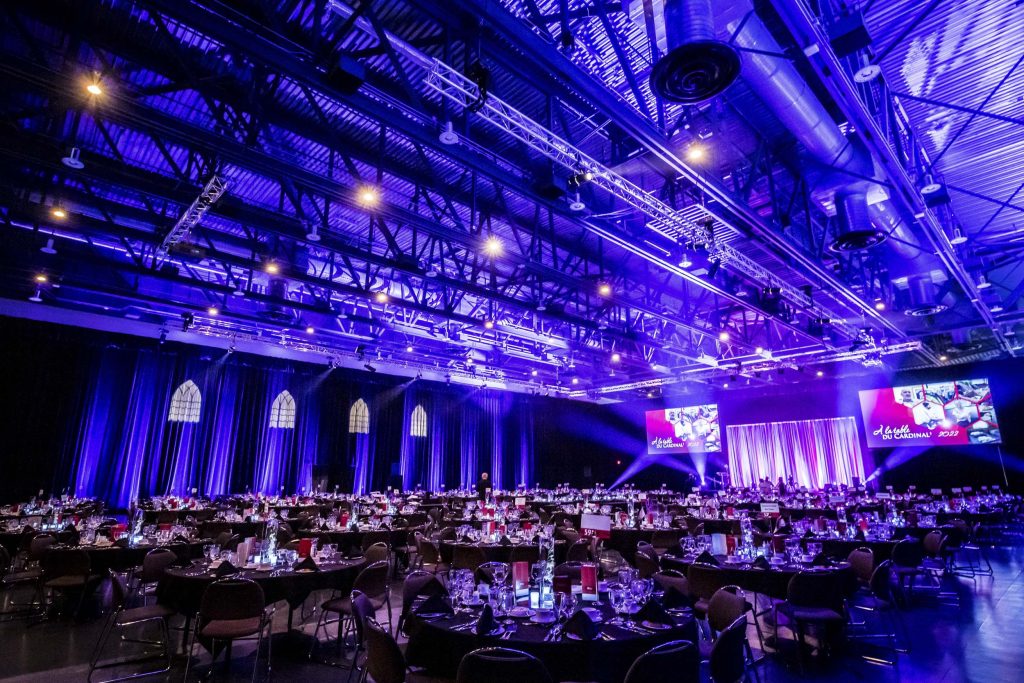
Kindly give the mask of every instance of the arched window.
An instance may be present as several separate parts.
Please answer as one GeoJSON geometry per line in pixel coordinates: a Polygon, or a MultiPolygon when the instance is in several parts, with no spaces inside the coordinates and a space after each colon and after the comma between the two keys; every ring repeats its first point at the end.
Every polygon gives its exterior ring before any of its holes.
{"type": "Polygon", "coordinates": [[[201,394],[197,385],[191,380],[187,380],[177,388],[172,396],[168,417],[169,422],[180,422],[195,423],[199,422],[201,409],[201,394]]]}
{"type": "Polygon", "coordinates": [[[349,421],[349,433],[358,434],[369,434],[369,413],[367,404],[360,398],[353,403],[350,410],[349,421]]]}
{"type": "Polygon", "coordinates": [[[417,405],[412,412],[411,418],[410,435],[414,437],[426,437],[427,433],[427,415],[422,405],[417,405]]]}
{"type": "Polygon", "coordinates": [[[275,399],[272,405],[269,428],[293,429],[295,425],[296,407],[294,398],[287,390],[283,390],[275,399]]]}

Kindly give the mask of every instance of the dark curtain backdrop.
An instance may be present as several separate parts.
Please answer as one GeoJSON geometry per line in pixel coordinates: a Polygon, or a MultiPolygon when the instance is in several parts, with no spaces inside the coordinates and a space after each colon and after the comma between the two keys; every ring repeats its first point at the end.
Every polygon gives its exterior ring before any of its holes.
{"type": "Polygon", "coordinates": [[[347,492],[377,490],[400,483],[406,488],[452,486],[475,482],[481,470],[490,468],[503,486],[510,487],[533,478],[533,435],[520,432],[531,428],[532,398],[521,395],[410,380],[178,344],[172,344],[5,318],[0,348],[8,368],[0,389],[3,441],[0,500],[21,499],[41,489],[98,496],[121,508],[140,496],[197,490],[210,495],[236,491],[291,492],[311,488],[314,471],[325,473],[331,486],[347,492]],[[198,423],[168,422],[173,391],[188,379],[197,384],[203,400],[198,423]],[[270,428],[271,403],[284,389],[295,398],[295,429],[270,428]],[[370,434],[349,434],[349,415],[352,404],[360,397],[369,406],[370,434]],[[427,416],[427,436],[410,436],[412,409],[422,404],[427,416]]]}

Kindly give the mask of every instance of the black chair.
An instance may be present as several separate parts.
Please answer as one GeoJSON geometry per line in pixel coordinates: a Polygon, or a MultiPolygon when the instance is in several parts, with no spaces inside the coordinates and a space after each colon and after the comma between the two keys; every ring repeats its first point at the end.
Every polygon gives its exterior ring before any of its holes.
{"type": "Polygon", "coordinates": [[[650,551],[638,549],[634,556],[634,565],[638,572],[640,578],[649,578],[660,572],[661,568],[652,547],[650,551]]]}
{"type": "Polygon", "coordinates": [[[790,621],[797,648],[799,666],[803,667],[803,646],[806,641],[805,637],[806,627],[810,625],[821,628],[825,633],[818,639],[820,653],[827,654],[830,650],[830,642],[836,638],[836,632],[841,631],[847,621],[843,576],[839,571],[815,572],[801,571],[790,579],[787,589],[787,600],[776,605],[775,624],[779,624],[778,613],[785,614],[790,621]]]}
{"type": "Polygon", "coordinates": [[[196,642],[201,639],[209,642],[212,655],[210,674],[212,672],[218,651],[216,646],[218,642],[225,644],[225,665],[229,670],[233,641],[256,639],[257,646],[251,679],[255,682],[260,650],[265,636],[267,641],[267,671],[270,671],[272,655],[272,640],[270,634],[273,611],[266,608],[264,592],[260,586],[252,580],[228,577],[217,580],[208,585],[203,594],[188,646],[186,669],[184,679],[187,683],[193,659],[192,655],[196,642]]]}
{"type": "MultiPolygon", "coordinates": [[[[112,608],[104,624],[90,661],[90,667],[87,679],[88,683],[93,683],[93,675],[99,670],[160,659],[164,660],[164,666],[159,669],[143,671],[104,680],[103,683],[127,680],[166,672],[171,668],[173,652],[167,619],[176,613],[174,609],[157,604],[133,608],[126,608],[128,591],[122,580],[113,570],[109,570],[112,608]],[[122,659],[100,663],[100,659],[112,633],[115,629],[123,632],[129,628],[154,621],[160,626],[161,640],[156,643],[162,645],[162,654],[151,654],[126,660],[122,659]]],[[[130,641],[145,643],[150,641],[130,641]]]]}
{"type": "Polygon", "coordinates": [[[886,560],[875,569],[869,581],[868,594],[852,603],[854,609],[864,610],[878,615],[880,624],[886,630],[881,632],[863,632],[848,636],[854,640],[865,640],[884,639],[888,645],[886,649],[892,653],[892,659],[888,660],[870,655],[862,655],[867,661],[895,665],[897,652],[909,652],[909,639],[897,633],[897,623],[905,634],[906,632],[897,608],[891,585],[891,560],[886,560]],[[898,645],[898,638],[901,638],[908,644],[902,647],[898,645]]]}
{"type": "Polygon", "coordinates": [[[553,576],[567,576],[572,584],[580,583],[583,563],[581,562],[571,562],[567,561],[556,566],[553,571],[553,576]]]}
{"type": "Polygon", "coordinates": [[[41,574],[39,580],[42,594],[50,596],[50,604],[53,604],[53,595],[60,594],[67,598],[77,593],[78,600],[74,615],[77,616],[81,609],[89,587],[97,585],[100,581],[90,582],[91,565],[88,553],[80,549],[51,550],[44,555],[41,562],[41,574]]]}
{"type": "Polygon", "coordinates": [[[372,618],[366,621],[364,634],[366,649],[366,660],[359,683],[364,683],[369,677],[376,683],[405,683],[417,680],[420,676],[414,671],[410,671],[402,651],[394,637],[372,618]]]}
{"type": "Polygon", "coordinates": [[[699,658],[696,649],[691,641],[679,640],[661,644],[646,652],[634,661],[626,675],[623,683],[676,683],[687,680],[697,680],[699,675],[699,658]]]}
{"type": "Polygon", "coordinates": [[[566,561],[583,562],[591,561],[591,542],[585,539],[581,539],[570,546],[567,552],[566,561]]]}
{"type": "Polygon", "coordinates": [[[148,587],[155,587],[164,574],[165,570],[178,559],[174,551],[167,548],[158,548],[148,552],[143,559],[143,565],[132,574],[135,582],[135,590],[145,601],[145,592],[148,587]]]}
{"type": "MultiPolygon", "coordinates": [[[[388,581],[389,566],[387,562],[381,561],[369,565],[363,568],[354,580],[352,591],[366,597],[375,611],[383,607],[387,608],[389,631],[392,627],[390,600],[390,587],[388,581]]],[[[321,613],[318,619],[309,653],[311,658],[318,642],[318,638],[321,627],[326,630],[330,623],[338,623],[338,647],[343,646],[346,629],[354,627],[351,621],[355,617],[351,596],[335,597],[321,603],[321,613]],[[337,620],[328,621],[328,614],[337,614],[337,620]]]]}
{"type": "Polygon", "coordinates": [[[720,633],[712,648],[708,662],[711,680],[715,683],[734,683],[747,679],[747,665],[744,649],[746,642],[746,619],[745,614],[720,633]]]}
{"type": "Polygon", "coordinates": [[[423,570],[416,570],[406,575],[402,588],[402,606],[396,628],[396,633],[402,633],[413,603],[418,597],[430,597],[434,595],[446,595],[448,591],[434,573],[423,570]]]}
{"type": "Polygon", "coordinates": [[[908,538],[896,543],[891,553],[892,571],[897,579],[901,594],[906,602],[913,595],[914,579],[920,576],[925,576],[927,572],[923,565],[924,553],[924,545],[915,539],[908,538]]]}
{"type": "Polygon", "coordinates": [[[521,683],[525,681],[532,683],[553,683],[551,676],[541,661],[531,655],[521,651],[497,647],[487,647],[478,649],[468,653],[461,659],[456,678],[456,683],[521,683]]]}

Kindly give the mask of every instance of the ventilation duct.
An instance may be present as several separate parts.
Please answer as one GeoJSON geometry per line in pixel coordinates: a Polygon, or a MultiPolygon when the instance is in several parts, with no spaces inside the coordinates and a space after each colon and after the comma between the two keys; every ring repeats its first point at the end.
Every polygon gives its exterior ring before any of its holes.
{"type": "Polygon", "coordinates": [[[841,190],[836,192],[835,202],[836,206],[838,227],[835,238],[829,245],[829,249],[834,252],[848,252],[865,250],[885,241],[887,234],[872,224],[866,192],[841,190]]]}
{"type": "Polygon", "coordinates": [[[923,317],[933,315],[945,311],[947,306],[937,300],[937,289],[930,276],[925,275],[910,277],[908,281],[908,304],[904,310],[905,315],[916,317],[923,317]]]}
{"type": "Polygon", "coordinates": [[[712,0],[666,0],[664,8],[665,33],[668,51],[655,65],[650,75],[650,84],[653,91],[664,100],[685,104],[701,103],[718,95],[734,82],[740,71],[740,59],[732,46],[715,38],[714,16],[712,12],[712,0]]]}

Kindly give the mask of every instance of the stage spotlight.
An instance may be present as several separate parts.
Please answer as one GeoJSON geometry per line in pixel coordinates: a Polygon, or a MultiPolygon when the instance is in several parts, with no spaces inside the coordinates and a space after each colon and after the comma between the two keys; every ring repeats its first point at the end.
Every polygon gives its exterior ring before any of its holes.
{"type": "Polygon", "coordinates": [[[483,325],[485,329],[493,329],[495,323],[491,320],[489,319],[484,321],[483,325]]]}
{"type": "Polygon", "coordinates": [[[764,352],[764,348],[761,346],[757,346],[755,349],[755,354],[760,355],[764,352]]]}
{"type": "Polygon", "coordinates": [[[728,331],[722,330],[718,335],[718,340],[721,342],[726,342],[730,340],[730,335],[728,331]]]}
{"type": "Polygon", "coordinates": [[[824,373],[821,369],[816,372],[816,376],[819,377],[823,377],[824,373]]]}
{"type": "Polygon", "coordinates": [[[946,362],[948,360],[948,356],[943,354],[939,356],[939,360],[942,362],[946,362]]]}
{"type": "Polygon", "coordinates": [[[532,369],[530,374],[531,374],[532,377],[534,377],[538,376],[538,372],[536,369],[532,369]]]}
{"type": "Polygon", "coordinates": [[[579,381],[579,378],[575,377],[573,377],[571,381],[572,384],[574,385],[578,385],[579,381]]]}
{"type": "Polygon", "coordinates": [[[721,268],[721,263],[720,259],[716,257],[709,261],[708,274],[708,279],[713,279],[717,275],[721,268]]]}
{"type": "Polygon", "coordinates": [[[67,217],[67,213],[65,209],[60,206],[56,206],[51,209],[51,215],[55,218],[61,220],[65,219],[67,217]]]}
{"type": "Polygon", "coordinates": [[[874,306],[875,310],[880,312],[886,310],[886,304],[883,300],[879,299],[875,301],[874,306]]]}
{"type": "Polygon", "coordinates": [[[617,352],[611,354],[611,362],[616,363],[617,363],[621,361],[621,355],[617,352]]]}
{"type": "Polygon", "coordinates": [[[88,83],[85,87],[87,93],[93,96],[99,96],[103,94],[103,90],[98,78],[88,83]]]}
{"type": "Polygon", "coordinates": [[[612,292],[612,288],[610,284],[606,283],[601,283],[598,288],[598,293],[602,296],[609,296],[612,292]]]}
{"type": "Polygon", "coordinates": [[[358,199],[361,204],[366,207],[374,207],[380,202],[380,193],[377,188],[369,185],[365,185],[358,190],[358,199]]]}
{"type": "Polygon", "coordinates": [[[414,347],[411,345],[410,345],[406,347],[406,351],[407,353],[411,353],[414,351],[414,347]]]}
{"type": "Polygon", "coordinates": [[[687,147],[686,156],[687,160],[691,162],[698,162],[704,159],[706,155],[706,151],[703,145],[696,143],[692,143],[687,147]]]}
{"type": "Polygon", "coordinates": [[[378,292],[375,296],[376,303],[385,304],[389,301],[389,295],[385,292],[378,292]]]}
{"type": "Polygon", "coordinates": [[[182,331],[187,332],[194,324],[194,314],[186,312],[181,314],[182,322],[182,331]]]}
{"type": "Polygon", "coordinates": [[[46,274],[40,273],[35,276],[35,281],[42,284],[48,282],[48,278],[46,274]]]}
{"type": "Polygon", "coordinates": [[[280,266],[276,262],[272,261],[267,261],[264,265],[265,272],[272,275],[276,275],[280,273],[280,266]]]}
{"type": "Polygon", "coordinates": [[[208,315],[214,317],[218,315],[219,315],[220,311],[216,306],[210,306],[207,310],[208,315]]]}
{"type": "Polygon", "coordinates": [[[484,247],[487,254],[493,257],[501,254],[503,250],[502,241],[493,235],[486,240],[484,247]]]}
{"type": "Polygon", "coordinates": [[[728,389],[730,385],[729,386],[729,382],[724,382],[723,384],[723,388],[726,389],[728,389]]]}
{"type": "Polygon", "coordinates": [[[312,326],[308,326],[305,328],[305,332],[310,335],[311,335],[315,332],[315,328],[312,326]]]}

